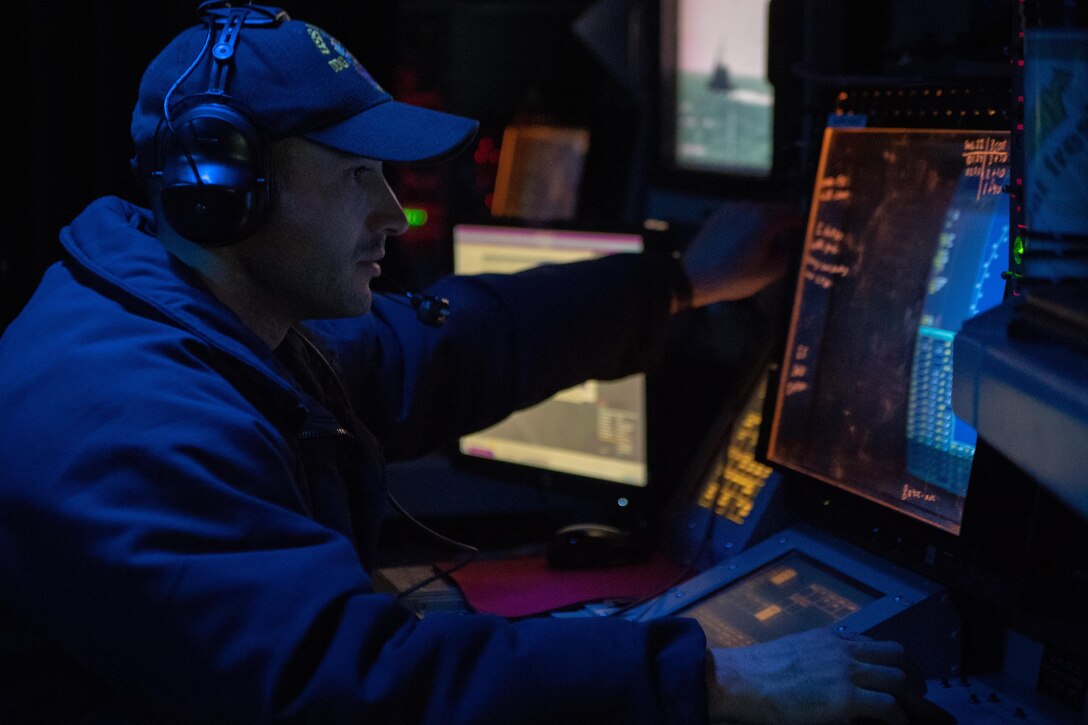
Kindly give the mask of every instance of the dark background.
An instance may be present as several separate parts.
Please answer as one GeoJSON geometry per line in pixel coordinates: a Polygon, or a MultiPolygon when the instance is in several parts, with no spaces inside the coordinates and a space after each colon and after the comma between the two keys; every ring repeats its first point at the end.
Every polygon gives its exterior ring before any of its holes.
{"type": "MultiPolygon", "coordinates": [[[[656,165],[657,0],[468,1],[402,0],[355,2],[310,0],[286,10],[335,34],[394,96],[481,119],[481,142],[499,144],[504,126],[522,118],[587,126],[592,136],[579,205],[579,217],[600,222],[638,222],[645,213],[647,195],[659,186],[714,196],[744,194],[744,186],[671,177],[656,165]],[[571,28],[591,11],[604,29],[590,45],[571,28]]],[[[132,151],[127,130],[141,72],[153,56],[181,29],[196,22],[196,0],[43,3],[18,0],[9,4],[3,66],[6,130],[3,230],[0,236],[0,331],[14,317],[32,292],[46,266],[59,257],[58,231],[92,199],[109,194],[140,200],[127,163],[132,151]]],[[[804,193],[811,130],[822,125],[837,83],[858,76],[942,77],[998,74],[1008,69],[1004,52],[1014,26],[1014,0],[776,0],[780,12],[789,18],[788,42],[771,51],[783,106],[790,118],[780,145],[789,152],[788,193],[804,193]]],[[[429,203],[433,222],[394,245],[387,266],[410,286],[424,284],[450,268],[449,228],[454,222],[486,218],[494,177],[494,156],[470,152],[439,169],[388,171],[404,204],[429,203]]]]}
{"type": "MultiPolygon", "coordinates": [[[[335,34],[398,99],[479,118],[482,133],[468,153],[437,168],[387,170],[404,205],[429,209],[432,222],[391,244],[384,269],[408,287],[419,287],[451,269],[450,229],[454,223],[486,220],[496,169],[495,149],[507,124],[525,119],[587,127],[592,137],[579,199],[580,223],[633,225],[653,213],[696,224],[707,205],[728,197],[771,196],[804,204],[815,170],[820,134],[842,90],[951,82],[992,95],[990,128],[1015,129],[1014,63],[1021,10],[1028,25],[1055,23],[1054,0],[772,0],[778,39],[768,58],[776,88],[776,174],[769,188],[725,178],[677,174],[659,162],[657,23],[660,0],[310,0],[285,7],[288,11],[335,34]],[[580,21],[598,28],[590,41],[573,30],[580,21]]],[[[90,0],[64,4],[13,0],[7,6],[3,69],[4,117],[4,204],[0,234],[0,332],[26,303],[47,265],[59,258],[58,231],[96,197],[110,194],[140,201],[128,164],[133,149],[127,132],[140,76],[147,64],[176,33],[195,22],[196,0],[154,2],[90,0]]],[[[1063,613],[1084,600],[1059,593],[1065,571],[1037,564],[1061,558],[1035,554],[1047,546],[1066,547],[1066,530],[1083,539],[1083,525],[1060,506],[1049,514],[1033,484],[1010,485],[1012,465],[981,445],[974,475],[1002,486],[974,486],[979,539],[1001,545],[971,554],[988,562],[980,571],[1012,571],[1013,591],[971,584],[985,593],[981,605],[964,609],[985,620],[995,604],[1049,615],[1032,625],[1056,643],[1066,634],[1049,621],[1083,621],[1083,611],[1063,613]],[[1020,543],[1034,536],[1039,521],[1047,534],[1029,557],[1020,543]],[[1016,509],[1020,517],[989,515],[1016,509]]],[[[752,351],[737,343],[736,330],[771,325],[758,309],[742,306],[702,311],[687,324],[681,358],[668,360],[651,395],[651,423],[667,421],[669,430],[651,431],[651,446],[669,453],[665,473],[677,473],[708,424],[723,406],[691,381],[742,380],[753,371],[738,362],[752,351]]],[[[401,500],[421,517],[464,511],[464,526],[443,526],[446,535],[481,536],[472,514],[503,509],[526,514],[502,519],[511,528],[541,520],[537,493],[513,495],[505,485],[484,486],[478,478],[461,482],[448,469],[424,463],[401,478],[416,483],[401,500]]],[[[822,512],[819,525],[900,553],[907,566],[917,551],[904,545],[892,517],[875,527],[833,492],[818,486],[791,489],[796,510],[822,512]]],[[[984,625],[968,646],[991,658],[999,645],[984,625]]],[[[861,113],[874,111],[873,96],[851,95],[861,113]]],[[[957,569],[949,577],[966,581],[977,572],[957,569]]],[[[402,538],[420,537],[412,527],[403,526],[402,538]]]]}
{"type": "MultiPolygon", "coordinates": [[[[314,0],[284,7],[294,18],[320,25],[341,40],[397,99],[480,119],[480,133],[470,150],[435,167],[388,167],[386,172],[403,205],[428,210],[430,221],[389,244],[379,287],[394,279],[407,288],[420,288],[452,269],[452,224],[487,220],[504,127],[523,120],[588,128],[591,139],[578,201],[578,226],[636,228],[650,212],[689,232],[713,203],[729,197],[771,197],[804,205],[814,175],[822,129],[842,87],[870,87],[955,80],[1004,88],[1010,71],[1005,48],[1018,24],[1016,0],[772,0],[769,73],[776,88],[775,177],[765,184],[708,174],[677,173],[659,160],[660,110],[659,18],[676,0],[413,0],[353,1],[314,0]]],[[[57,233],[93,199],[107,194],[143,202],[130,170],[130,119],[143,69],[174,35],[197,22],[197,0],[42,3],[17,0],[3,67],[7,110],[5,207],[0,245],[0,331],[19,313],[47,266],[61,256],[57,233]]],[[[760,365],[768,347],[782,331],[790,294],[783,284],[773,298],[702,310],[681,324],[648,389],[651,478],[679,481],[690,453],[725,402],[760,365]]],[[[459,492],[435,505],[443,510],[469,507],[459,492]]],[[[667,487],[654,489],[654,495],[673,495],[667,487]]],[[[490,498],[477,507],[489,510],[496,505],[490,498]]],[[[1007,129],[1008,118],[993,119],[1007,129]]],[[[428,504],[434,493],[417,497],[428,504]]]]}

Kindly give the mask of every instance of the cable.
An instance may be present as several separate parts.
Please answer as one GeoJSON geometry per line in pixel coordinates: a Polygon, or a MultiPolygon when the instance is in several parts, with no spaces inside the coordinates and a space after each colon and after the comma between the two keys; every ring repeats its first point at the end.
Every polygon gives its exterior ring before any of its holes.
{"type": "Polygon", "coordinates": [[[204,57],[211,43],[211,40],[214,34],[214,25],[210,25],[208,33],[204,44],[196,57],[191,64],[177,80],[173,84],[164,96],[163,105],[163,113],[164,119],[172,134],[175,132],[169,108],[169,102],[176,89],[184,82],[204,57]]]}
{"type": "MultiPolygon", "coordinates": [[[[407,511],[388,489],[385,496],[395,510],[416,526],[441,542],[471,553],[466,559],[419,582],[397,595],[398,600],[414,592],[430,583],[459,569],[474,560],[479,552],[478,548],[445,536],[424,524],[407,511]]],[[[323,364],[337,384],[342,398],[346,402],[350,400],[348,393],[335,369],[315,343],[299,330],[294,328],[294,332],[311,351],[323,364]]]]}
{"type": "Polygon", "coordinates": [[[388,500],[399,513],[415,525],[429,534],[433,537],[447,544],[475,554],[479,552],[478,548],[445,536],[424,524],[417,519],[405,509],[393,495],[392,493],[387,491],[386,495],[388,500]]]}
{"type": "Polygon", "coordinates": [[[188,77],[202,60],[210,47],[214,31],[214,23],[210,23],[207,36],[205,42],[197,56],[191,64],[179,78],[174,82],[165,95],[163,101],[163,119],[172,137],[177,139],[198,184],[204,184],[196,163],[188,147],[176,132],[170,112],[169,106],[170,100],[176,90],[188,77]]]}
{"type": "Polygon", "coordinates": [[[417,591],[423,587],[456,571],[475,560],[479,553],[479,548],[453,539],[438,532],[421,522],[405,509],[391,492],[386,491],[387,498],[395,510],[416,526],[439,541],[468,552],[469,556],[457,563],[444,569],[439,569],[435,574],[420,581],[395,596],[399,600],[417,591]]]}
{"type": "Polygon", "coordinates": [[[714,528],[719,518],[711,510],[709,514],[700,545],[681,573],[666,584],[649,594],[638,598],[604,615],[610,617],[617,617],[664,594],[696,573],[698,563],[703,557],[712,540],[714,528]]]}
{"type": "Polygon", "coordinates": [[[435,574],[420,581],[396,595],[396,599],[402,599],[433,582],[449,575],[470,563],[476,559],[477,553],[472,553],[462,561],[444,569],[438,570],[435,574]]]}

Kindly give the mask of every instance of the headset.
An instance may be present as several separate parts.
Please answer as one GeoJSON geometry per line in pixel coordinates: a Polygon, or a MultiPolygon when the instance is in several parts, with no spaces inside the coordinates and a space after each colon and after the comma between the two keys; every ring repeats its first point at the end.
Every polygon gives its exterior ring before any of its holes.
{"type": "Polygon", "coordinates": [[[247,27],[273,27],[290,18],[281,8],[216,0],[207,0],[199,5],[197,12],[208,28],[208,37],[196,59],[165,94],[162,117],[155,134],[149,189],[153,203],[157,203],[167,223],[186,239],[207,247],[225,246],[242,240],[258,229],[268,217],[274,180],[270,148],[251,111],[227,92],[226,83],[241,31],[247,27]],[[214,62],[207,91],[185,98],[170,108],[174,92],[209,53],[214,62]]]}
{"type": "MultiPolygon", "coordinates": [[[[197,57],[164,95],[163,113],[154,138],[152,164],[147,176],[149,196],[171,228],[186,239],[206,247],[221,247],[236,243],[253,234],[267,220],[273,196],[274,174],[270,147],[253,113],[243,103],[227,94],[226,81],[242,29],[248,27],[274,27],[291,18],[282,8],[221,0],[204,0],[196,11],[208,28],[208,36],[197,57]],[[202,93],[184,98],[171,108],[173,94],[209,53],[214,61],[209,88],[202,93]]],[[[422,324],[436,328],[446,323],[451,307],[448,299],[401,289],[398,294],[406,299],[390,297],[395,302],[411,307],[422,324]]],[[[134,161],[138,177],[142,175],[138,161],[134,161]]]]}

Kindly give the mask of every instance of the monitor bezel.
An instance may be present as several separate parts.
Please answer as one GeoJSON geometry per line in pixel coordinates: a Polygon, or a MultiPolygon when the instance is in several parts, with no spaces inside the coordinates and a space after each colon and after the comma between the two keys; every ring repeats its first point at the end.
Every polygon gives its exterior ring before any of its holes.
{"type": "MultiPolygon", "coordinates": [[[[761,459],[791,479],[799,479],[811,484],[816,483],[841,492],[850,499],[864,502],[861,509],[886,510],[893,519],[899,518],[910,521],[919,526],[956,538],[961,535],[970,497],[970,480],[962,505],[959,522],[941,523],[937,514],[916,512],[904,507],[896,507],[882,498],[814,474],[774,455],[772,440],[779,423],[779,389],[789,373],[793,340],[796,331],[793,323],[799,313],[804,291],[804,268],[796,270],[793,305],[787,326],[778,375],[768,388],[762,435],[764,439],[760,449],[761,459]]],[[[829,126],[825,131],[815,183],[823,173],[827,153],[826,144],[832,130],[854,134],[891,133],[1008,134],[1004,129],[973,129],[928,127],[924,128],[883,126],[849,127],[836,128],[829,126]]],[[[814,194],[810,199],[810,207],[803,251],[807,249],[815,221],[814,214],[820,202],[814,194]]],[[[847,507],[854,504],[843,502],[847,507]]]]}
{"type": "Polygon", "coordinates": [[[767,174],[746,172],[741,169],[715,169],[684,165],[677,160],[675,150],[676,127],[677,27],[680,0],[660,0],[654,56],[658,58],[654,108],[657,146],[653,154],[652,181],[656,186],[696,194],[769,200],[796,197],[796,139],[801,132],[800,89],[802,84],[792,71],[801,58],[804,33],[804,0],[769,0],[766,46],[767,77],[775,92],[772,114],[772,160],[767,174]]]}
{"type": "Polygon", "coordinates": [[[630,611],[625,618],[637,621],[649,621],[665,616],[683,616],[684,612],[779,560],[794,553],[807,557],[830,569],[844,579],[879,593],[870,604],[840,620],[837,625],[857,631],[865,631],[905,609],[904,603],[913,603],[940,594],[942,587],[908,569],[892,568],[882,559],[867,551],[854,548],[848,544],[819,534],[805,525],[800,524],[770,536],[748,549],[740,556],[723,561],[673,588],[667,593],[630,611]]]}

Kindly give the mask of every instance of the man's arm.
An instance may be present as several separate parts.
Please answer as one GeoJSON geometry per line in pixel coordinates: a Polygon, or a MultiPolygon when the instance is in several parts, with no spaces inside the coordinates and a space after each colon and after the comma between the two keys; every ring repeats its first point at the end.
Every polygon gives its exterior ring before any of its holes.
{"type": "Polygon", "coordinates": [[[791,245],[796,244],[802,231],[802,222],[795,210],[787,205],[750,202],[725,202],[711,214],[685,249],[681,261],[690,283],[693,306],[698,307],[717,302],[740,300],[754,295],[778,279],[785,273],[791,245]]]}
{"type": "Polygon", "coordinates": [[[694,306],[744,298],[756,293],[784,274],[788,242],[800,227],[796,215],[782,205],[726,204],[711,216],[685,250],[679,266],[660,255],[619,254],[591,261],[538,267],[515,274],[444,278],[427,292],[451,300],[450,320],[440,329],[422,327],[410,310],[377,297],[372,314],[357,319],[315,322],[311,325],[333,345],[360,415],[383,442],[391,457],[418,455],[459,435],[486,427],[512,412],[541,401],[557,391],[591,378],[612,379],[647,369],[662,352],[669,313],[677,310],[676,288],[689,280],[694,306]]]}
{"type": "Polygon", "coordinates": [[[423,327],[405,307],[378,298],[372,314],[361,318],[310,323],[311,327],[331,345],[358,414],[382,442],[391,458],[419,455],[460,435],[492,425],[516,410],[538,403],[557,391],[593,378],[612,379],[646,369],[661,354],[669,315],[669,286],[663,262],[640,254],[619,254],[591,261],[537,267],[517,274],[445,278],[427,291],[451,299],[450,319],[441,329],[423,327]]]}
{"type": "MultiPolygon", "coordinates": [[[[295,459],[279,433],[224,380],[196,357],[159,367],[153,347],[126,350],[125,360],[84,358],[80,377],[62,390],[51,386],[51,404],[37,415],[11,404],[18,426],[4,427],[0,576],[11,615],[41,642],[39,653],[81,673],[87,690],[131,713],[177,722],[247,722],[279,719],[336,722],[686,722],[705,717],[705,687],[701,676],[705,640],[694,623],[548,620],[514,623],[487,616],[434,615],[418,621],[391,597],[375,594],[349,540],[309,518],[295,486],[295,459]],[[64,400],[64,417],[47,415],[64,400]],[[168,372],[177,385],[161,384],[168,372]]],[[[35,359],[35,371],[49,369],[47,360],[35,359]]]]}

